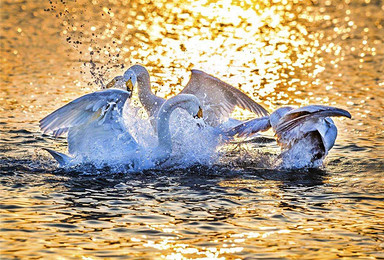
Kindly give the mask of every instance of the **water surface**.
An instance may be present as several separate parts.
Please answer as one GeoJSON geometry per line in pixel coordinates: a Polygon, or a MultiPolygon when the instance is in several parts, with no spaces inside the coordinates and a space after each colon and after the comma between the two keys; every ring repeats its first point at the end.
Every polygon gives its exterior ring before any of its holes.
{"type": "MultiPolygon", "coordinates": [[[[384,2],[379,0],[351,1],[181,1],[35,1],[1,1],[0,159],[1,221],[0,245],[2,258],[55,258],[59,255],[65,259],[94,258],[221,258],[312,258],[333,259],[339,257],[383,258],[384,238],[384,181],[384,120],[384,2]],[[110,79],[135,63],[143,64],[150,72],[154,88],[159,96],[167,97],[177,93],[188,80],[191,68],[201,69],[239,88],[271,111],[283,105],[325,104],[341,107],[351,112],[353,120],[336,119],[339,136],[322,169],[303,171],[278,171],[268,167],[270,149],[256,144],[234,145],[226,149],[222,159],[209,166],[198,166],[186,169],[113,174],[106,169],[78,168],[67,171],[58,168],[54,162],[41,148],[46,147],[64,151],[66,147],[65,138],[54,139],[39,132],[38,120],[78,96],[98,89],[110,79]]],[[[252,116],[237,110],[233,116],[242,119],[252,116]]]]}

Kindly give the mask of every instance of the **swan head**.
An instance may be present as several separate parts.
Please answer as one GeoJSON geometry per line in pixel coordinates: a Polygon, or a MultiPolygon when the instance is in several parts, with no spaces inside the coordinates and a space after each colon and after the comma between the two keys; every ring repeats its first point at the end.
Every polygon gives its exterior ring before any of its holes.
{"type": "Polygon", "coordinates": [[[132,96],[132,90],[131,83],[128,83],[126,79],[122,76],[117,76],[111,80],[104,88],[109,89],[109,88],[113,88],[125,90],[131,94],[132,96]]]}
{"type": "Polygon", "coordinates": [[[132,90],[133,92],[133,88],[136,84],[137,80],[137,76],[135,72],[132,68],[132,67],[125,71],[125,72],[123,76],[127,89],[129,88],[131,92],[132,90]]]}
{"type": "Polygon", "coordinates": [[[203,111],[199,100],[195,95],[189,94],[179,94],[167,100],[160,108],[158,116],[161,114],[170,114],[175,110],[173,109],[179,108],[184,110],[196,119],[200,119],[203,118],[203,111]]]}
{"type": "Polygon", "coordinates": [[[176,107],[186,110],[197,122],[197,127],[201,128],[205,127],[205,123],[203,119],[203,111],[199,100],[195,95],[189,94],[180,94],[170,99],[174,99],[176,107]]]}
{"type": "Polygon", "coordinates": [[[203,112],[199,99],[195,96],[191,94],[180,94],[171,99],[179,99],[174,101],[176,101],[177,107],[181,108],[185,110],[196,119],[199,119],[203,118],[203,112]]]}

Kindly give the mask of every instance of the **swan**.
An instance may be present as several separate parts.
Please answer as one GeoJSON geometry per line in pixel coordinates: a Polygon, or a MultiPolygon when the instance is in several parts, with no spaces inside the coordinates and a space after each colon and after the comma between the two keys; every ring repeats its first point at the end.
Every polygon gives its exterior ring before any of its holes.
{"type": "MultiPolygon", "coordinates": [[[[192,70],[191,78],[183,90],[178,94],[193,94],[199,99],[204,113],[204,122],[213,127],[220,127],[224,123],[236,106],[253,112],[259,116],[265,116],[269,114],[263,107],[254,101],[244,93],[230,85],[200,70],[192,70]]],[[[124,72],[123,76],[129,86],[133,86],[138,85],[138,93],[139,99],[144,108],[147,112],[150,118],[152,126],[156,129],[155,118],[161,106],[167,100],[153,94],[151,90],[150,80],[150,76],[146,68],[140,65],[134,65],[124,72]]],[[[240,121],[234,120],[230,120],[237,123],[240,121]]]]}
{"type": "Polygon", "coordinates": [[[240,136],[248,136],[256,133],[260,131],[266,131],[272,127],[277,139],[277,143],[280,145],[282,152],[280,157],[286,161],[290,161],[286,164],[294,163],[294,168],[299,168],[311,166],[316,167],[321,166],[324,159],[330,150],[334,145],[337,135],[337,128],[330,117],[344,117],[351,118],[351,114],[347,111],[339,108],[319,105],[311,105],[295,109],[291,107],[281,107],[275,111],[269,116],[253,119],[235,126],[229,131],[240,136]]]}
{"type": "Polygon", "coordinates": [[[188,94],[179,95],[169,99],[162,104],[156,117],[158,144],[155,148],[149,149],[138,143],[132,136],[124,123],[123,112],[124,107],[131,95],[130,91],[118,89],[108,89],[91,93],[78,98],[53,112],[40,121],[40,127],[43,133],[52,133],[56,137],[68,132],[68,147],[69,155],[64,154],[50,149],[45,149],[59,162],[60,166],[68,166],[76,164],[80,162],[103,163],[112,161],[116,164],[130,164],[136,169],[140,169],[157,166],[168,160],[172,151],[172,143],[169,124],[169,119],[172,113],[177,107],[185,110],[195,118],[202,118],[202,111],[199,100],[194,95],[188,94]]]}

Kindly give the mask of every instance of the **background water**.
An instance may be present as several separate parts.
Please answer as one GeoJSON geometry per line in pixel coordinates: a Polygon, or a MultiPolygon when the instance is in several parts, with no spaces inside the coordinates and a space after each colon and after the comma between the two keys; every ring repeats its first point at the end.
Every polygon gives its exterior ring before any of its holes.
{"type": "MultiPolygon", "coordinates": [[[[116,1],[86,0],[68,1],[14,1],[2,0],[1,4],[0,157],[1,222],[0,245],[2,258],[40,258],[89,259],[118,257],[179,259],[184,258],[312,258],[333,259],[339,257],[384,258],[384,178],[384,2],[379,0],[263,1],[116,1]],[[157,94],[166,97],[177,93],[187,81],[192,68],[202,69],[241,89],[271,111],[282,105],[326,104],[341,107],[351,112],[353,120],[336,119],[339,133],[335,146],[327,158],[324,169],[298,172],[275,171],[266,166],[269,150],[252,144],[230,147],[222,160],[211,167],[196,166],[189,169],[170,171],[151,171],[133,174],[110,174],[106,171],[75,169],[69,172],[60,170],[41,147],[65,150],[65,139],[56,140],[39,132],[38,121],[50,112],[82,94],[97,90],[107,81],[134,63],[143,64],[149,69],[157,94]]],[[[251,116],[237,111],[234,116],[245,118],[251,116]]]]}

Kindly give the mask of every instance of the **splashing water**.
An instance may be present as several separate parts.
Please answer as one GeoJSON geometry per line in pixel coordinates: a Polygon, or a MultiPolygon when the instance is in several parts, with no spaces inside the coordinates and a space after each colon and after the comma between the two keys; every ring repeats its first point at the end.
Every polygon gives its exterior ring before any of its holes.
{"type": "Polygon", "coordinates": [[[128,132],[126,133],[117,132],[112,128],[107,133],[105,128],[98,126],[98,122],[92,122],[90,127],[79,127],[74,131],[76,135],[69,132],[68,141],[71,145],[69,147],[69,151],[74,157],[70,164],[72,166],[80,164],[91,164],[97,168],[103,168],[107,167],[118,170],[139,171],[151,168],[155,168],[162,169],[171,167],[186,168],[196,164],[205,165],[211,165],[217,158],[217,154],[216,149],[221,142],[222,137],[216,129],[208,126],[201,128],[193,118],[185,111],[181,109],[177,109],[171,114],[170,121],[170,126],[172,145],[172,152],[168,160],[160,165],[152,161],[151,158],[156,157],[158,140],[149,119],[145,117],[140,108],[128,105],[128,101],[123,110],[123,118],[118,120],[122,120],[128,132]],[[90,138],[89,131],[92,131],[90,138]],[[132,136],[136,141],[132,141],[132,136]],[[95,123],[95,127],[91,126],[95,123]]]}
{"type": "Polygon", "coordinates": [[[282,149],[281,153],[275,163],[277,169],[284,169],[291,170],[305,168],[320,168],[323,164],[324,158],[314,158],[313,143],[304,138],[296,142],[294,146],[287,150],[282,149]]]}
{"type": "MultiPolygon", "coordinates": [[[[257,259],[267,258],[318,259],[356,258],[368,259],[383,258],[384,145],[383,114],[384,4],[380,0],[249,1],[97,0],[55,1],[22,1],[2,0],[0,60],[0,191],[2,195],[0,245],[2,258],[52,258],[56,255],[70,259],[119,258],[194,259],[198,258],[257,259]],[[274,143],[233,143],[219,148],[220,159],[212,160],[214,165],[175,170],[160,169],[126,174],[125,169],[97,169],[83,165],[69,170],[58,168],[50,156],[40,148],[67,149],[66,139],[42,135],[38,128],[38,120],[77,97],[100,89],[100,79],[106,82],[123,72],[123,68],[139,62],[148,68],[155,92],[162,97],[169,97],[179,92],[188,80],[191,68],[201,69],[242,90],[271,111],[283,105],[323,104],[342,107],[354,114],[353,120],[337,120],[339,135],[325,162],[324,170],[274,170],[280,148],[274,143]]],[[[147,140],[146,146],[154,146],[158,141],[149,127],[139,128],[149,132],[136,137],[147,140]]],[[[249,119],[248,115],[235,111],[234,118],[249,119]]]]}

